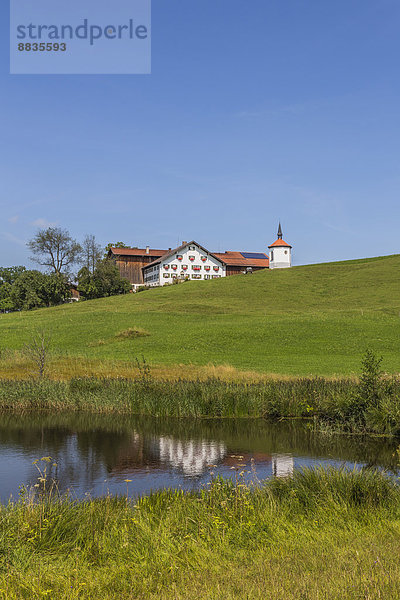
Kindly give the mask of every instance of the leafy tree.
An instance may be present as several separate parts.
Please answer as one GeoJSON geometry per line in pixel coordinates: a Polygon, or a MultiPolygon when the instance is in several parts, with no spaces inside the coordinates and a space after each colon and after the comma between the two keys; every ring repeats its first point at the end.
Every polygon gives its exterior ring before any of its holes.
{"type": "Polygon", "coordinates": [[[22,266],[14,266],[10,267],[0,267],[0,284],[5,283],[12,285],[17,278],[24,272],[26,271],[26,267],[22,266]]]}
{"type": "Polygon", "coordinates": [[[16,280],[11,287],[9,296],[14,310],[25,310],[61,304],[69,297],[70,293],[68,284],[66,280],[63,276],[56,274],[52,274],[48,275],[36,270],[29,270],[22,273],[16,280]]]}
{"type": "Polygon", "coordinates": [[[360,377],[359,390],[359,395],[361,403],[364,407],[375,406],[378,404],[382,394],[383,384],[383,372],[381,368],[382,358],[375,355],[371,349],[367,349],[362,360],[362,372],[360,377]]]}
{"type": "Polygon", "coordinates": [[[60,274],[75,263],[79,262],[82,253],[82,249],[79,243],[71,237],[68,231],[60,228],[52,227],[45,229],[39,230],[33,239],[29,241],[27,245],[33,254],[33,260],[39,264],[47,267],[55,273],[60,274]]]}
{"type": "Polygon", "coordinates": [[[10,297],[11,290],[12,286],[15,281],[26,269],[24,266],[15,266],[11,267],[0,267],[0,311],[10,311],[14,309],[13,302],[10,297]]]}
{"type": "Polygon", "coordinates": [[[85,236],[82,246],[83,250],[83,261],[84,266],[88,269],[92,275],[98,262],[102,257],[102,250],[101,246],[97,243],[94,235],[89,235],[89,234],[85,236]]]}
{"type": "Polygon", "coordinates": [[[121,277],[118,268],[112,260],[106,259],[98,262],[92,275],[87,267],[83,267],[78,274],[78,290],[84,298],[91,299],[110,296],[129,292],[131,288],[129,281],[121,277]]]}
{"type": "Polygon", "coordinates": [[[97,290],[94,280],[93,274],[90,273],[89,269],[85,266],[79,271],[77,276],[78,282],[77,291],[86,299],[92,299],[100,297],[97,290]]]}
{"type": "Polygon", "coordinates": [[[0,287],[0,311],[3,312],[7,311],[12,311],[14,307],[12,301],[10,297],[11,289],[11,285],[8,283],[3,283],[0,287]]]}

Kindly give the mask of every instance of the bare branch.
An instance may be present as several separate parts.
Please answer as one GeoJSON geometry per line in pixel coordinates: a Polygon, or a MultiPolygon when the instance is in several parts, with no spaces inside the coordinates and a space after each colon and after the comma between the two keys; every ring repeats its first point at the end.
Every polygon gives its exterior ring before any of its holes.
{"type": "Polygon", "coordinates": [[[39,230],[33,239],[29,241],[27,245],[33,254],[32,260],[43,266],[48,267],[59,275],[66,266],[79,262],[82,253],[82,249],[79,243],[71,237],[68,231],[60,228],[50,227],[46,229],[39,230]]]}
{"type": "Polygon", "coordinates": [[[34,334],[29,342],[24,346],[23,351],[28,358],[34,362],[36,369],[36,373],[39,378],[43,378],[47,367],[48,357],[51,344],[50,338],[45,331],[39,331],[34,334]]]}

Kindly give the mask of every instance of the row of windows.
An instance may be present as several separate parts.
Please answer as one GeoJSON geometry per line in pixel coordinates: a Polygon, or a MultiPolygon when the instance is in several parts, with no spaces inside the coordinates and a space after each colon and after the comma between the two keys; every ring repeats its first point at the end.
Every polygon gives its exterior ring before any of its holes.
{"type": "MultiPolygon", "coordinates": [[[[188,266],[186,265],[178,265],[174,264],[170,265],[166,264],[162,266],[164,266],[164,270],[169,270],[170,266],[172,270],[177,270],[179,267],[184,270],[187,270],[188,266]]],[[[211,270],[211,266],[207,265],[201,266],[203,265],[192,265],[191,268],[192,270],[199,271],[203,269],[207,271],[211,270]]],[[[219,271],[220,267],[218,266],[213,266],[213,270],[215,271],[219,271]]]]}
{"type": "MultiPolygon", "coordinates": [[[[162,278],[170,278],[174,279],[178,278],[178,275],[174,274],[164,273],[162,278]]],[[[219,278],[222,276],[220,275],[212,275],[204,274],[204,279],[219,278]]],[[[201,274],[191,274],[191,278],[194,279],[202,279],[203,277],[201,274]]],[[[184,273],[179,276],[181,277],[185,277],[184,273]]],[[[189,275],[185,276],[189,279],[189,275]]]]}

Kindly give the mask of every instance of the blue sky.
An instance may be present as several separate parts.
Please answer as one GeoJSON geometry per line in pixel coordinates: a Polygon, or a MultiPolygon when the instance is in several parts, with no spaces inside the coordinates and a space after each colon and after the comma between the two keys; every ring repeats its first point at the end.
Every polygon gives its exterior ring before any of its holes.
{"type": "Polygon", "coordinates": [[[0,209],[0,265],[30,264],[25,243],[38,228],[53,223],[66,228],[78,239],[92,232],[102,244],[117,240],[133,245],[167,248],[192,238],[213,251],[236,250],[263,251],[276,237],[278,219],[282,222],[284,239],[294,245],[294,263],[298,264],[395,253],[399,252],[400,126],[400,5],[398,0],[284,0],[152,0],[152,75],[31,76],[9,75],[8,9],[3,2],[0,11],[0,209]]]}

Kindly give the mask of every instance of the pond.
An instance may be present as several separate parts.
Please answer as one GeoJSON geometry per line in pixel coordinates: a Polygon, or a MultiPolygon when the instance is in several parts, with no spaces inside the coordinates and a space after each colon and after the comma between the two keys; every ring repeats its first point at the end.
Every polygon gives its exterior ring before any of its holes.
{"type": "Polygon", "coordinates": [[[259,420],[234,419],[228,420],[161,419],[125,416],[109,416],[85,414],[47,414],[35,413],[26,415],[0,414],[0,475],[1,479],[0,500],[5,503],[10,497],[17,498],[21,485],[30,486],[36,484],[38,472],[33,462],[38,459],[41,466],[57,463],[57,482],[61,492],[69,491],[78,499],[88,494],[93,497],[108,494],[127,494],[126,479],[133,480],[127,484],[130,494],[141,494],[167,487],[194,489],[208,484],[212,473],[230,477],[235,476],[238,463],[246,479],[288,475],[294,469],[319,465],[374,466],[396,471],[398,458],[396,452],[399,441],[315,433],[309,423],[287,421],[276,423],[259,420]],[[40,462],[41,457],[52,457],[51,463],[40,462]]]}

